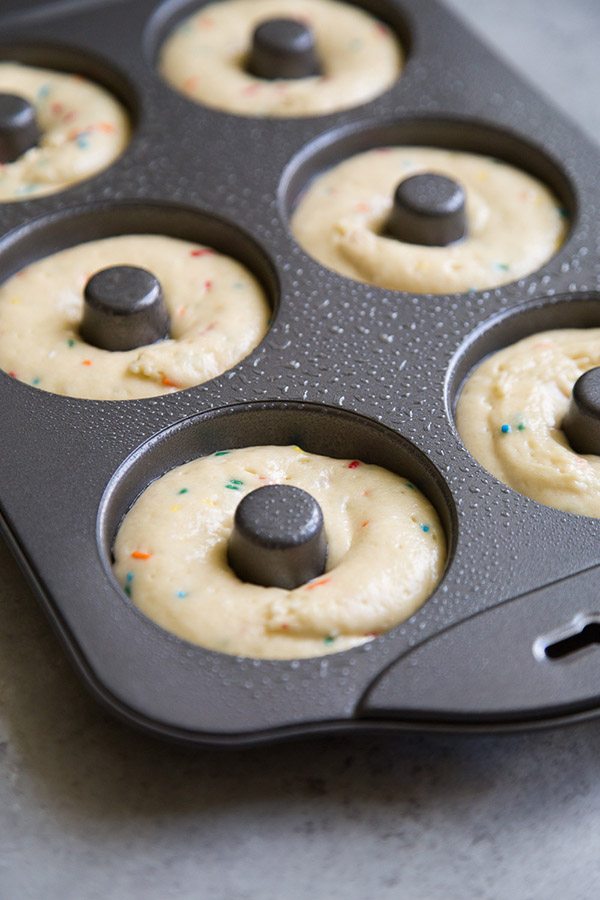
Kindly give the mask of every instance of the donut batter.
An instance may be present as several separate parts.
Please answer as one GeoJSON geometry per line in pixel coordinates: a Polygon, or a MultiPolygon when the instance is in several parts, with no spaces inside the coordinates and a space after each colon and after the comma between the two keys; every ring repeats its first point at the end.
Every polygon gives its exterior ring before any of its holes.
{"type": "Polygon", "coordinates": [[[162,47],[159,64],[162,75],[172,86],[196,102],[240,115],[284,117],[321,115],[365,103],[388,89],[398,79],[403,63],[402,49],[388,27],[361,9],[335,0],[223,0],[203,7],[179,25],[162,47]],[[245,65],[255,27],[270,18],[296,18],[312,26],[323,75],[305,78],[267,80],[254,77],[246,71],[245,65]]]}
{"type": "Polygon", "coordinates": [[[456,415],[457,427],[468,450],[491,473],[518,492],[551,507],[587,516],[600,517],[600,456],[581,455],[572,450],[560,425],[568,409],[573,386],[580,375],[589,369],[600,365],[600,328],[554,330],[535,334],[488,357],[468,378],[460,395],[456,415]]]}
{"type": "Polygon", "coordinates": [[[433,507],[420,491],[404,478],[373,465],[310,454],[297,447],[268,446],[221,451],[173,469],[145,490],[125,516],[114,545],[114,574],[134,603],[160,626],[193,643],[229,654],[261,658],[291,658],[317,656],[350,648],[368,640],[408,618],[429,597],[443,574],[446,554],[444,533],[433,507]],[[321,505],[329,549],[325,574],[293,590],[255,585],[239,580],[227,563],[227,545],[237,504],[247,492],[269,483],[289,483],[310,492],[321,505]]]}
{"type": "Polygon", "coordinates": [[[168,393],[207,381],[235,365],[255,348],[266,333],[271,309],[260,286],[247,269],[234,260],[207,247],[165,236],[152,234],[119,236],[81,244],[35,262],[0,286],[0,366],[15,378],[54,393],[91,399],[132,399],[168,393]],[[125,351],[108,351],[83,342],[77,331],[82,318],[84,286],[91,275],[104,268],[126,264],[148,269],[160,280],[171,323],[171,339],[125,351]]]}
{"type": "Polygon", "coordinates": [[[387,289],[419,293],[449,293],[490,288],[516,280],[538,269],[557,251],[565,237],[565,215],[558,200],[544,185],[528,174],[493,158],[467,153],[426,147],[383,147],[353,156],[316,178],[301,198],[291,220],[292,231],[303,248],[320,263],[348,277],[387,289]],[[455,179],[465,190],[468,233],[463,240],[444,247],[426,246],[402,242],[382,234],[390,211],[395,188],[401,180],[421,172],[433,172],[455,179]]]}
{"type": "Polygon", "coordinates": [[[70,74],[8,62],[0,62],[0,92],[16,94],[28,100],[35,108],[37,122],[41,133],[40,142],[14,161],[0,166],[0,201],[24,200],[60,191],[105,169],[123,152],[129,140],[130,132],[128,118],[122,105],[103,88],[79,75],[70,74]]]}

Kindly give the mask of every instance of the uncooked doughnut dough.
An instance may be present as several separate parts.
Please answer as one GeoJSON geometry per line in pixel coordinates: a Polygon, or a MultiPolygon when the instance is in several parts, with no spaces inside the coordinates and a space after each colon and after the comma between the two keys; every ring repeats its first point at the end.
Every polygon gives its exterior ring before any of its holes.
{"type": "Polygon", "coordinates": [[[23,200],[60,191],[107,168],[124,150],[129,140],[130,129],[127,115],[121,104],[103,88],[80,76],[8,62],[0,62],[0,92],[16,94],[28,100],[35,107],[37,123],[41,133],[40,142],[14,161],[0,166],[0,201],[23,200]]]}
{"type": "Polygon", "coordinates": [[[297,447],[267,446],[219,452],[175,468],[149,486],[126,515],[114,544],[114,574],[138,607],[162,627],[193,643],[230,654],[262,658],[290,658],[316,656],[356,646],[408,618],[431,594],[442,575],[446,554],[444,533],[432,504],[408,480],[377,466],[310,454],[297,447]],[[227,563],[227,545],[237,504],[247,492],[269,483],[289,483],[310,492],[321,505],[329,548],[326,573],[293,591],[241,582],[227,563]]]}
{"type": "Polygon", "coordinates": [[[0,367],[16,378],[54,393],[91,399],[132,399],[168,393],[207,381],[239,363],[260,341],[267,331],[270,308],[263,291],[249,271],[238,262],[207,247],[160,235],[125,235],[81,244],[35,262],[0,286],[0,367]],[[171,322],[171,339],[127,351],[108,351],[85,343],[77,334],[83,311],[83,289],[89,277],[99,270],[117,265],[139,266],[152,272],[160,281],[171,322]]]}
{"type": "Polygon", "coordinates": [[[581,455],[572,450],[560,425],[567,411],[573,386],[579,376],[589,369],[600,365],[600,329],[565,329],[538,333],[495,353],[483,362],[467,380],[460,396],[457,409],[457,426],[467,448],[486,469],[515,490],[551,507],[587,516],[600,517],[600,456],[581,455]]]}
{"type": "Polygon", "coordinates": [[[387,289],[419,293],[449,293],[490,288],[519,279],[543,265],[560,247],[565,235],[564,213],[558,201],[545,186],[528,174],[493,158],[467,153],[426,147],[383,147],[353,156],[316,178],[301,198],[291,220],[292,231],[303,248],[322,264],[346,276],[387,289]],[[401,180],[421,172],[433,172],[447,176],[461,184],[466,193],[468,234],[463,240],[444,247],[424,246],[402,242],[382,234],[391,207],[394,190],[401,180]]]}
{"type": "Polygon", "coordinates": [[[205,6],[181,23],[163,45],[160,58],[160,72],[169,83],[194,101],[241,115],[282,117],[321,115],[365,103],[389,88],[399,76],[404,61],[401,48],[389,28],[359,8],[332,0],[224,0],[205,6]],[[323,76],[294,79],[265,80],[250,75],[244,67],[255,27],[270,18],[296,18],[312,26],[323,76]]]}

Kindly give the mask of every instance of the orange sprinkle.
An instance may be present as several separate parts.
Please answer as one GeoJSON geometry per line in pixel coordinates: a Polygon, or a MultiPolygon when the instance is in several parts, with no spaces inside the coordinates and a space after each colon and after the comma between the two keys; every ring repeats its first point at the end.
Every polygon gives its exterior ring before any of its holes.
{"type": "Polygon", "coordinates": [[[110,134],[115,132],[115,128],[114,125],[108,122],[100,122],[94,127],[98,130],[104,133],[110,134]]]}
{"type": "Polygon", "coordinates": [[[135,559],[142,560],[147,560],[151,558],[152,554],[147,552],[141,551],[136,551],[131,552],[131,557],[135,559]]]}
{"type": "Polygon", "coordinates": [[[361,527],[363,527],[363,528],[369,525],[369,520],[366,520],[361,523],[361,527]]]}
{"type": "Polygon", "coordinates": [[[355,209],[358,212],[370,212],[371,207],[370,206],[367,202],[360,202],[356,204],[355,209]]]}
{"type": "Polygon", "coordinates": [[[17,378],[16,372],[12,370],[7,372],[8,375],[13,378],[17,378]]]}
{"type": "Polygon", "coordinates": [[[164,386],[178,388],[176,387],[180,387],[181,386],[177,383],[170,380],[165,374],[162,379],[162,383],[164,386]]]}
{"type": "Polygon", "coordinates": [[[198,76],[192,76],[183,81],[183,86],[184,90],[189,91],[193,91],[198,84],[199,80],[198,76]]]}
{"type": "Polygon", "coordinates": [[[82,361],[82,365],[89,366],[93,365],[93,361],[89,359],[86,359],[82,361]]]}
{"type": "Polygon", "coordinates": [[[311,590],[318,587],[325,585],[331,581],[331,577],[327,577],[319,580],[320,581],[313,582],[307,585],[307,590],[311,590]]]}
{"type": "Polygon", "coordinates": [[[186,313],[186,306],[182,305],[178,307],[177,311],[177,315],[180,317],[184,316],[186,313]]]}

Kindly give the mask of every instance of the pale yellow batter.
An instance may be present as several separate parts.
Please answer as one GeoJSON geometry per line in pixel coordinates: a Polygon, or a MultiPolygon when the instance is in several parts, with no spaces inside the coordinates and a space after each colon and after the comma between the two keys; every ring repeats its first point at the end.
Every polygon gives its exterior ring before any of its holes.
{"type": "Polygon", "coordinates": [[[587,516],[600,517],[600,456],[581,455],[572,450],[560,425],[567,412],[573,386],[579,376],[589,369],[600,365],[600,329],[569,329],[549,331],[533,335],[490,356],[468,377],[459,399],[456,419],[458,428],[467,448],[486,469],[515,490],[551,507],[587,516]]]}
{"type": "Polygon", "coordinates": [[[194,101],[229,112],[250,116],[292,117],[325,114],[365,103],[386,90],[398,79],[403,63],[402,49],[388,27],[361,9],[335,0],[222,0],[205,6],[181,23],[162,47],[159,66],[162,75],[171,85],[194,101]],[[269,19],[282,17],[300,20],[312,26],[323,75],[308,78],[267,80],[254,77],[247,72],[245,66],[253,32],[257,25],[269,19]]]}
{"type": "Polygon", "coordinates": [[[426,147],[383,147],[353,156],[316,178],[301,199],[291,221],[292,231],[303,248],[320,263],[348,277],[387,289],[419,293],[450,293],[490,288],[516,280],[538,269],[557,251],[565,237],[565,214],[558,200],[544,185],[528,174],[496,159],[474,154],[426,147]],[[466,194],[468,234],[463,240],[444,247],[424,246],[402,242],[382,234],[390,212],[394,190],[401,180],[421,172],[432,172],[452,178],[462,186],[466,194]]]}
{"type": "Polygon", "coordinates": [[[310,454],[297,447],[266,446],[219,452],[175,468],[149,486],[125,516],[114,545],[115,575],[135,604],[162,627],[191,642],[226,653],[259,658],[291,658],[316,656],[357,646],[408,618],[431,594],[443,574],[446,554],[444,533],[433,507],[417,488],[405,479],[377,466],[310,454]],[[227,563],[227,545],[237,504],[247,492],[269,483],[289,483],[310,492],[321,505],[329,549],[325,574],[291,591],[241,582],[227,563]]]}
{"type": "Polygon", "coordinates": [[[0,367],[17,379],[54,393],[91,399],[132,399],[168,393],[207,381],[237,364],[260,342],[268,327],[270,307],[260,286],[247,269],[234,260],[207,247],[160,235],[125,235],[81,244],[38,261],[0,285],[0,367]],[[83,342],[78,332],[82,317],[84,285],[95,272],[116,265],[140,266],[152,272],[160,281],[170,318],[170,339],[127,351],[107,351],[83,342]]]}
{"type": "Polygon", "coordinates": [[[14,161],[0,166],[0,201],[23,200],[60,191],[105,169],[123,152],[129,140],[130,130],[128,118],[122,105],[103,88],[80,76],[8,62],[0,62],[0,92],[16,94],[33,103],[41,136],[40,143],[14,161]]]}

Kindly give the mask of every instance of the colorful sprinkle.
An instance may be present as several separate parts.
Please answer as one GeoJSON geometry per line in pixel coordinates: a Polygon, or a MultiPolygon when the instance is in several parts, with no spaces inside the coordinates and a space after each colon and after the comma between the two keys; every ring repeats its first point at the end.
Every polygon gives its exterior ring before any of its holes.
{"type": "Polygon", "coordinates": [[[67,341],[67,345],[72,348],[73,347],[76,345],[76,340],[72,338],[69,338],[67,341]]]}
{"type": "Polygon", "coordinates": [[[325,578],[321,578],[320,580],[309,583],[306,587],[307,590],[311,590],[317,588],[326,584],[332,580],[329,576],[325,578]]]}
{"type": "Polygon", "coordinates": [[[133,581],[134,577],[134,573],[130,572],[129,571],[126,575],[126,581],[127,583],[131,583],[133,581]]]}
{"type": "Polygon", "coordinates": [[[187,597],[188,593],[187,591],[183,590],[179,590],[176,592],[176,596],[181,599],[187,597]]]}
{"type": "Polygon", "coordinates": [[[165,375],[164,374],[161,382],[163,386],[176,388],[180,387],[180,385],[170,379],[165,375]]]}
{"type": "Polygon", "coordinates": [[[428,533],[430,530],[430,526],[427,524],[421,524],[421,529],[424,533],[428,533]]]}
{"type": "Polygon", "coordinates": [[[227,489],[239,491],[242,486],[243,486],[244,482],[238,479],[230,479],[228,483],[225,486],[227,489]]]}
{"type": "Polygon", "coordinates": [[[43,84],[38,90],[37,95],[38,99],[43,100],[47,98],[51,91],[51,85],[47,84],[43,84]]]}
{"type": "Polygon", "coordinates": [[[209,248],[199,248],[191,251],[190,254],[193,257],[201,257],[209,255],[214,255],[215,251],[209,248]]]}
{"type": "Polygon", "coordinates": [[[352,460],[348,465],[347,468],[351,469],[355,469],[359,467],[361,465],[360,461],[356,460],[352,460]]]}
{"type": "Polygon", "coordinates": [[[226,450],[222,450],[214,452],[214,456],[218,457],[227,455],[232,451],[226,450]]]}
{"type": "Polygon", "coordinates": [[[406,481],[405,484],[408,488],[412,490],[416,490],[416,489],[415,485],[411,482],[410,481],[406,481]]]}
{"type": "Polygon", "coordinates": [[[81,364],[85,366],[89,366],[93,365],[93,361],[89,359],[84,359],[81,364]]]}
{"type": "Polygon", "coordinates": [[[498,263],[494,263],[494,267],[499,270],[502,271],[509,271],[510,267],[510,265],[505,263],[497,262],[498,263]]]}
{"type": "Polygon", "coordinates": [[[500,429],[501,433],[506,434],[511,433],[512,429],[510,425],[505,423],[501,425],[500,429]]]}
{"type": "Polygon", "coordinates": [[[335,636],[334,636],[329,635],[324,638],[323,643],[326,645],[330,645],[336,640],[335,636]]]}
{"type": "Polygon", "coordinates": [[[42,379],[38,376],[37,376],[32,379],[32,385],[36,385],[40,384],[41,380],[42,379]]]}
{"type": "Polygon", "coordinates": [[[526,427],[524,423],[520,422],[517,426],[517,430],[519,431],[523,431],[526,430],[526,427]]]}
{"type": "Polygon", "coordinates": [[[180,495],[185,494],[189,492],[189,489],[187,488],[181,488],[177,493],[180,495]]]}
{"type": "Polygon", "coordinates": [[[16,379],[17,377],[17,375],[15,371],[13,370],[7,372],[8,376],[16,379]]]}
{"type": "Polygon", "coordinates": [[[143,551],[136,550],[131,553],[131,557],[135,559],[145,561],[151,558],[153,554],[143,551]]]}
{"type": "Polygon", "coordinates": [[[562,207],[558,207],[558,212],[561,217],[565,219],[569,219],[570,218],[570,214],[568,210],[566,208],[562,207]]]}

